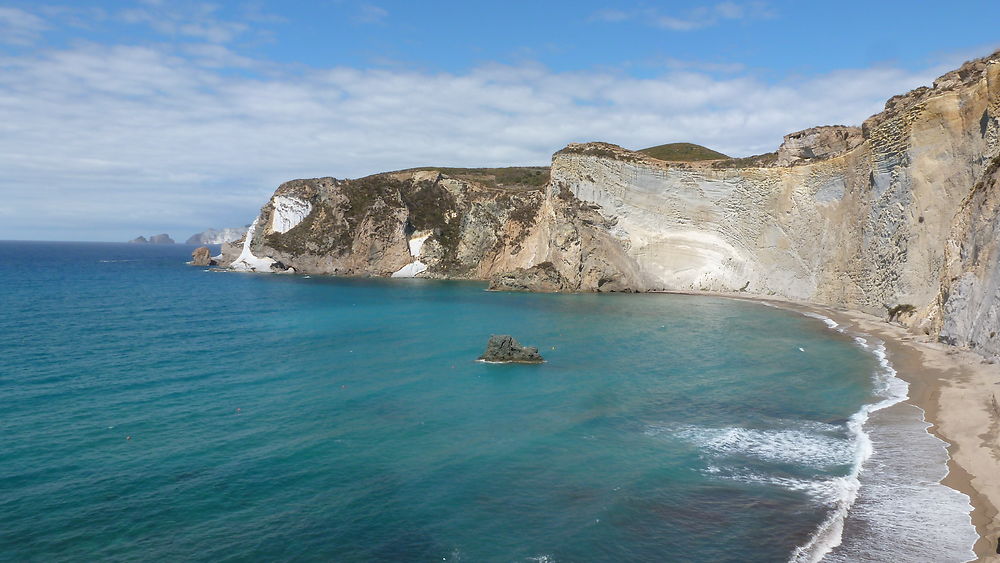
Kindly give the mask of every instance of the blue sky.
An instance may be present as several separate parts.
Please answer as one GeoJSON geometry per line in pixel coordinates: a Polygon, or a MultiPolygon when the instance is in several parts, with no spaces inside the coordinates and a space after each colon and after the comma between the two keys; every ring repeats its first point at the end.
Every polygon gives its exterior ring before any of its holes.
{"type": "Polygon", "coordinates": [[[547,163],[551,154],[569,142],[601,140],[635,148],[676,141],[697,142],[738,157],[773,150],[785,133],[819,124],[858,123],[881,109],[886,98],[924,84],[968,59],[990,54],[1000,45],[998,2],[915,3],[911,2],[467,2],[267,2],[125,1],[54,3],[0,1],[0,239],[119,240],[165,231],[179,239],[206,228],[246,225],[281,180],[326,175],[349,177],[420,165],[493,166],[547,163]]]}

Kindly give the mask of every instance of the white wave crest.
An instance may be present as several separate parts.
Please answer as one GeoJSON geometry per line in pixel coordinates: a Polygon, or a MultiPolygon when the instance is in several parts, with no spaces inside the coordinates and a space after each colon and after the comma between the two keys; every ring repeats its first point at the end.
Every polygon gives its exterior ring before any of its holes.
{"type": "Polygon", "coordinates": [[[841,497],[835,505],[834,509],[820,525],[808,541],[795,549],[790,558],[791,563],[816,563],[841,543],[844,525],[849,511],[857,498],[860,487],[859,475],[866,461],[871,457],[873,450],[871,439],[864,429],[865,424],[873,412],[887,408],[905,400],[908,395],[908,384],[897,377],[897,373],[889,361],[884,344],[880,342],[872,346],[867,339],[855,336],[855,342],[864,349],[871,351],[878,361],[879,367],[873,375],[874,392],[881,399],[874,403],[866,404],[848,420],[847,427],[854,438],[855,448],[855,458],[841,497]]]}
{"type": "Polygon", "coordinates": [[[707,428],[688,426],[677,430],[674,435],[694,444],[703,450],[717,456],[745,456],[768,462],[804,465],[820,469],[850,464],[854,459],[855,448],[853,442],[846,439],[801,429],[763,430],[737,427],[721,428],[707,428]]]}

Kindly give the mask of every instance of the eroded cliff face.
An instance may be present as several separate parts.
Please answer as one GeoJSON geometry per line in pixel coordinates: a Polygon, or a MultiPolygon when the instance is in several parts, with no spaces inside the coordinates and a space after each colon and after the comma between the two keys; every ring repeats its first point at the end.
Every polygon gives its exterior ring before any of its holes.
{"type": "Polygon", "coordinates": [[[1000,56],[1000,52],[941,77],[933,86],[890,99],[884,112],[867,120],[860,131],[850,128],[819,128],[789,135],[778,153],[757,158],[687,164],[659,162],[610,144],[571,145],[553,157],[552,189],[568,190],[583,201],[594,203],[615,226],[614,233],[638,264],[645,283],[652,288],[751,292],[843,306],[885,316],[890,309],[907,326],[994,353],[1000,352],[996,342],[998,294],[996,239],[997,227],[995,170],[988,170],[998,152],[998,117],[1000,113],[1000,56]]]}
{"type": "Polygon", "coordinates": [[[434,169],[380,174],[356,180],[316,179],[291,181],[280,186],[253,224],[245,240],[224,249],[222,263],[240,271],[287,271],[354,276],[382,276],[493,280],[496,288],[559,291],[643,291],[636,265],[609,233],[607,220],[566,192],[560,193],[524,185],[502,186],[473,179],[448,176],[434,169]],[[538,264],[544,264],[549,276],[547,285],[534,282],[538,264]]]}
{"type": "Polygon", "coordinates": [[[226,249],[222,262],[235,269],[348,275],[409,276],[491,280],[493,288],[545,291],[634,291],[658,289],[744,292],[842,306],[892,318],[927,334],[986,353],[1000,354],[1000,242],[1000,201],[997,157],[1000,145],[1000,51],[940,77],[934,84],[888,100],[885,111],[868,119],[862,127],[826,126],[789,134],[775,153],[747,158],[685,163],[664,161],[604,143],[572,144],[553,156],[550,181],[545,186],[503,185],[475,176],[431,170],[386,173],[356,180],[316,179],[283,183],[255,220],[245,240],[226,249]]]}
{"type": "Polygon", "coordinates": [[[994,158],[986,174],[962,203],[956,218],[946,251],[946,263],[941,282],[942,291],[938,298],[940,339],[954,345],[968,346],[984,353],[1000,354],[1000,241],[1000,156],[994,158]]]}

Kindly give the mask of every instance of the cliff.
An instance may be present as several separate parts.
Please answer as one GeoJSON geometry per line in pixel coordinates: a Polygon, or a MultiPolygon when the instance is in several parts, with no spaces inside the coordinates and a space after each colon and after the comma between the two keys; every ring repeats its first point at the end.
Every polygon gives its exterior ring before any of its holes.
{"type": "Polygon", "coordinates": [[[571,145],[553,157],[551,189],[568,190],[582,201],[593,203],[615,226],[614,233],[638,264],[644,281],[649,287],[749,293],[785,297],[893,316],[908,327],[992,354],[1000,353],[996,312],[1000,302],[997,243],[998,215],[996,164],[1000,107],[1000,52],[940,77],[931,88],[921,88],[889,100],[883,112],[866,120],[861,129],[842,127],[816,128],[788,135],[776,154],[747,159],[684,164],[658,162],[609,144],[571,145]]]}
{"type": "Polygon", "coordinates": [[[635,262],[627,256],[609,230],[610,224],[596,211],[568,194],[545,190],[543,184],[497,182],[496,175],[450,169],[450,175],[434,169],[379,174],[355,180],[325,178],[291,181],[281,185],[256,219],[242,243],[224,246],[221,263],[239,271],[289,271],[352,276],[379,276],[495,280],[497,288],[547,289],[553,291],[643,291],[635,262]],[[546,263],[552,284],[544,287],[518,281],[533,276],[532,267],[546,263]]]}
{"type": "Polygon", "coordinates": [[[223,252],[234,269],[266,271],[281,270],[348,275],[411,276],[492,280],[495,288],[570,291],[669,289],[748,293],[805,300],[890,316],[911,328],[990,354],[1000,353],[997,324],[1000,304],[1000,197],[997,193],[1000,103],[1000,52],[964,65],[927,86],[888,100],[885,109],[859,127],[818,127],[787,135],[777,152],[750,158],[668,162],[605,143],[572,144],[554,155],[549,180],[545,185],[505,183],[466,171],[438,169],[381,174],[357,180],[313,179],[284,183],[260,212],[244,242],[223,252]]]}
{"type": "Polygon", "coordinates": [[[249,226],[239,228],[210,229],[190,236],[184,243],[190,245],[221,244],[238,241],[245,236],[249,226]]]}

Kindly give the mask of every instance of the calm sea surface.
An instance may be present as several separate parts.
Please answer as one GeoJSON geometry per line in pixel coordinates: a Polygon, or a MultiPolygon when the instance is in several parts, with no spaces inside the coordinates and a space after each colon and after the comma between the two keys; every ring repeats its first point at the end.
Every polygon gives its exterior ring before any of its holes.
{"type": "Polygon", "coordinates": [[[486,292],[484,284],[417,280],[360,280],[212,272],[185,265],[192,247],[85,243],[0,243],[0,559],[22,561],[248,560],[403,561],[784,561],[842,508],[856,478],[863,436],[851,423],[863,407],[886,399],[878,358],[848,335],[832,331],[820,320],[755,304],[711,298],[661,295],[547,295],[486,292]],[[542,351],[545,365],[491,365],[474,362],[492,333],[508,333],[542,351]]]}

